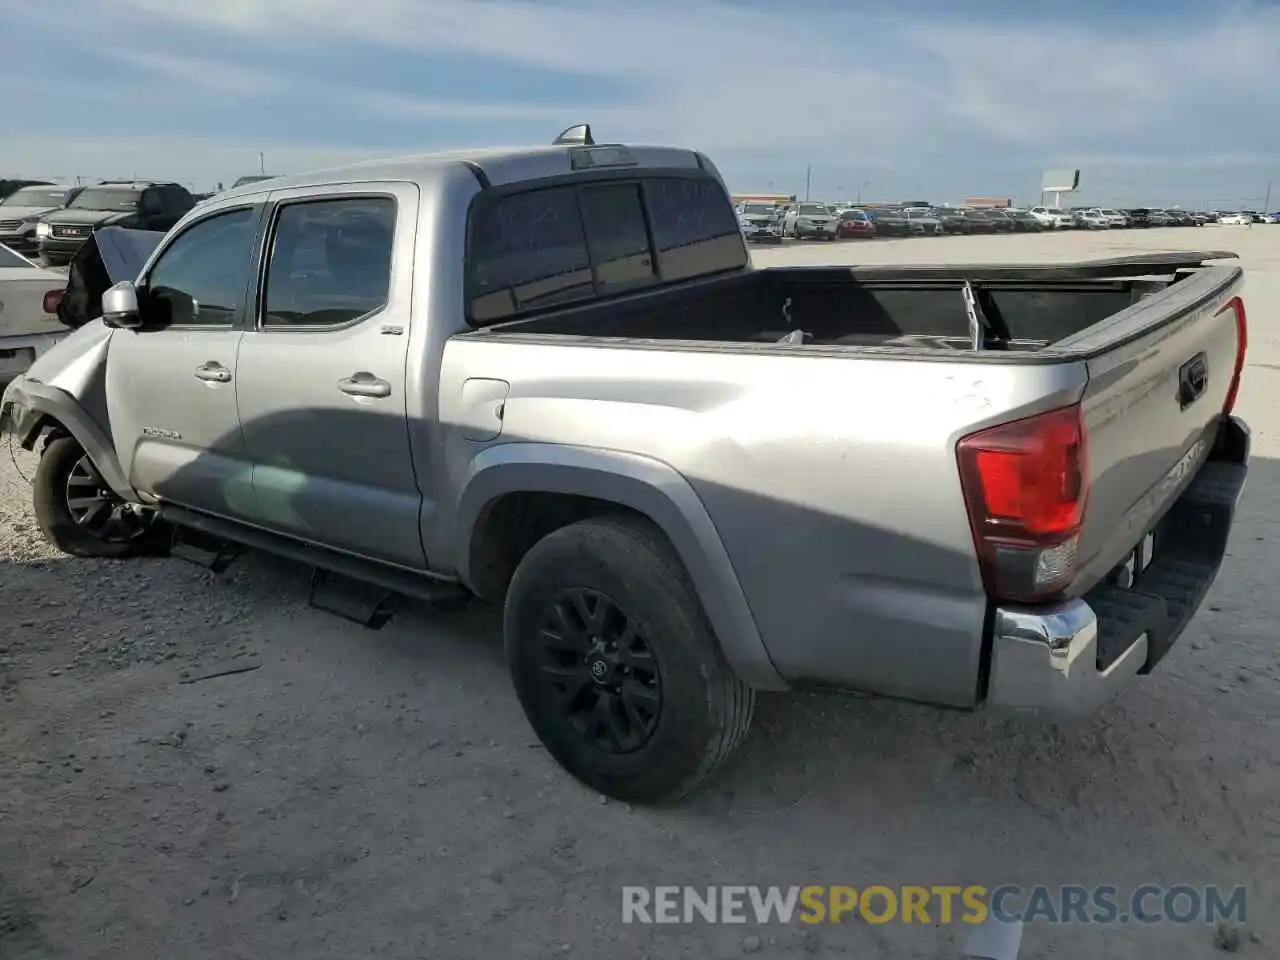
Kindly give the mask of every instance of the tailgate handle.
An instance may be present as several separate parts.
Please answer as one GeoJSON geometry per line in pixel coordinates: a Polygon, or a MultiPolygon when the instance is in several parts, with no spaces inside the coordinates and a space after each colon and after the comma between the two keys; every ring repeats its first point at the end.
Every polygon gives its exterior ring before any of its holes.
{"type": "Polygon", "coordinates": [[[1208,366],[1206,353],[1200,352],[1182,365],[1179,369],[1179,382],[1178,397],[1181,410],[1185,410],[1205,392],[1208,382],[1208,366]]]}

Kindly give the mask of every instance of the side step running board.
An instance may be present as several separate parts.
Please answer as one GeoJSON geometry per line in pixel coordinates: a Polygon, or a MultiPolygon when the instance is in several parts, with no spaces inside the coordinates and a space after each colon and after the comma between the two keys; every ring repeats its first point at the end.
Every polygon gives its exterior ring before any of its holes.
{"type": "Polygon", "coordinates": [[[400,596],[412,597],[434,605],[460,606],[472,601],[473,595],[460,583],[332,551],[266,531],[167,504],[160,509],[160,517],[177,527],[174,555],[187,559],[186,554],[212,556],[215,561],[201,564],[221,573],[245,546],[284,556],[314,568],[309,601],[313,606],[376,629],[384,625],[398,607],[400,596]],[[184,546],[181,552],[176,548],[180,541],[184,546]]]}
{"type": "Polygon", "coordinates": [[[243,552],[243,548],[237,543],[191,528],[175,526],[169,552],[170,556],[204,567],[217,574],[225,572],[234,560],[243,552]]]}

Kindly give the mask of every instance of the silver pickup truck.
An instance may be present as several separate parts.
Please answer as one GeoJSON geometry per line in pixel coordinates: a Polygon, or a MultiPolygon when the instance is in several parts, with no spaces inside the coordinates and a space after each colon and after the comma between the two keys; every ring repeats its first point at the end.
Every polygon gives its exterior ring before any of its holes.
{"type": "Polygon", "coordinates": [[[44,450],[35,480],[34,510],[47,539],[70,555],[121,557],[185,547],[220,568],[235,543],[291,556],[315,567],[314,603],[377,625],[394,597],[477,598],[503,605],[505,645],[515,688],[532,726],[562,766],[600,792],[642,803],[674,798],[700,784],[746,736],[757,692],[818,684],[960,708],[1024,709],[1062,718],[1090,712],[1168,653],[1216,577],[1248,466],[1249,431],[1232,413],[1245,356],[1242,272],[1226,252],[1163,254],[1079,264],[753,269],[727,192],[712,162],[695,150],[599,144],[580,126],[548,146],[409,157],[287,177],[221,194],[184,217],[129,281],[104,291],[101,317],[75,331],[4,392],[3,406],[23,447],[44,450]]]}

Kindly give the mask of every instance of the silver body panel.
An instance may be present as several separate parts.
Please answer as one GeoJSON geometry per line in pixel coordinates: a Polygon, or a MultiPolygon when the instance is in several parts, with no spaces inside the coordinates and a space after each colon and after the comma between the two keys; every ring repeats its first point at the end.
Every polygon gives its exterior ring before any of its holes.
{"type": "MultiPolygon", "coordinates": [[[[338,331],[259,331],[249,293],[246,320],[235,330],[107,330],[97,323],[74,332],[5,397],[18,406],[83,404],[96,457],[112,457],[107,480],[136,499],[166,501],[342,552],[474,584],[472,530],[490,503],[509,492],[568,492],[640,510],[664,530],[683,559],[728,659],[741,675],[762,689],[812,681],[957,707],[973,707],[982,699],[987,602],[956,468],[955,442],[975,429],[1084,400],[1095,447],[1094,478],[1100,493],[1085,534],[1090,579],[1118,560],[1128,534],[1141,537],[1144,495],[1194,443],[1193,420],[1134,391],[1135,371],[1163,375],[1174,351],[1208,349],[1214,391],[1224,389],[1231,360],[1227,326],[1196,314],[1154,346],[1144,340],[1094,359],[1064,353],[1054,362],[983,362],[967,357],[917,358],[845,348],[773,350],[677,341],[642,341],[471,331],[464,320],[464,254],[469,206],[484,187],[571,174],[571,149],[562,146],[379,161],[252,185],[210,198],[170,231],[140,275],[190,223],[236,206],[354,193],[391,194],[398,204],[390,296],[384,309],[338,331]],[[338,393],[335,382],[362,370],[391,383],[391,395],[372,401],[338,393]],[[226,384],[195,380],[191,371],[212,360],[233,372],[226,384]],[[1142,437],[1159,441],[1142,465],[1126,459],[1126,445],[1150,449],[1142,437]]],[[[1038,679],[1011,691],[1009,678],[1025,668],[1028,622],[1008,629],[998,688],[1002,699],[1021,707],[1038,679]]],[[[639,168],[715,169],[691,150],[634,147],[639,168]]],[[[1089,644],[1087,617],[1077,609],[1070,631],[1072,660],[1089,644]]]]}

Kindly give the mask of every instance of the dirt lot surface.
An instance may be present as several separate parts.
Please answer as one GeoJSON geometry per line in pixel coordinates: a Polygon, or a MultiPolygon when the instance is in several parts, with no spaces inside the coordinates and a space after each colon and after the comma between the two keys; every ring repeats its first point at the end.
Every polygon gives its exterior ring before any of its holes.
{"type": "MultiPolygon", "coordinates": [[[[1280,483],[1280,226],[804,245],[757,252],[758,262],[1056,260],[1198,246],[1239,250],[1249,271],[1250,358],[1240,410],[1255,429],[1254,465],[1227,563],[1205,608],[1160,669],[1094,721],[1060,728],[824,694],[763,698],[747,748],[712,788],[673,810],[651,811],[603,801],[562,774],[535,741],[512,694],[501,657],[497,615],[485,608],[449,613],[414,607],[376,634],[307,607],[307,571],[270,557],[251,556],[220,577],[175,559],[112,563],[56,557],[42,542],[29,509],[32,456],[0,453],[0,958],[504,958],[959,957],[964,928],[932,925],[642,926],[621,924],[622,884],[986,883],[1248,885],[1250,897],[1239,952],[1280,957],[1280,673],[1276,659],[1280,483]],[[196,682],[202,672],[231,664],[257,669],[196,682]]],[[[1192,958],[1219,955],[1212,926],[1029,926],[1021,957],[1192,958]]]]}

